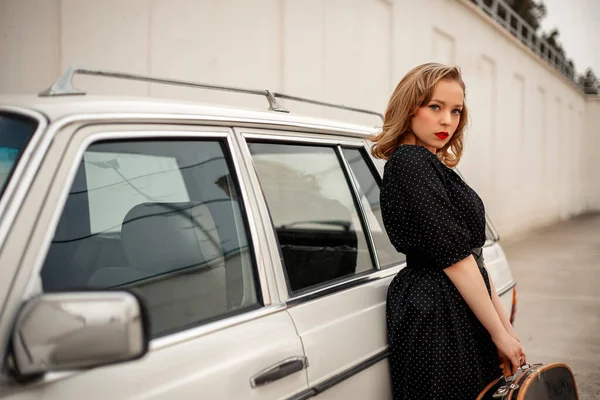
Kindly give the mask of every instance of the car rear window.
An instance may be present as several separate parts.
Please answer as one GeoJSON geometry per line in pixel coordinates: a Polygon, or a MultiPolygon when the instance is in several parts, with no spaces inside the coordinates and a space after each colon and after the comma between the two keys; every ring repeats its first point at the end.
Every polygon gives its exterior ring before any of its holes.
{"type": "Polygon", "coordinates": [[[10,113],[4,113],[0,112],[0,195],[3,194],[6,187],[12,175],[16,165],[38,125],[36,120],[26,117],[10,113]]]}

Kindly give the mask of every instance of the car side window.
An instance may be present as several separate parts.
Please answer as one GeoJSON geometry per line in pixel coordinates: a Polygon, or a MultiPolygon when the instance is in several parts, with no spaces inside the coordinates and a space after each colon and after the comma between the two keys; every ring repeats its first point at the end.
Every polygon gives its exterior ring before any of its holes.
{"type": "Polygon", "coordinates": [[[217,140],[205,141],[184,141],[154,140],[102,142],[92,144],[83,155],[41,272],[44,292],[58,292],[85,289],[99,290],[119,288],[136,288],[148,303],[152,337],[157,337],[257,307],[260,301],[249,237],[242,205],[238,200],[236,179],[232,173],[224,143],[217,140]]]}
{"type": "Polygon", "coordinates": [[[370,161],[364,149],[350,148],[343,148],[343,153],[348,163],[357,183],[364,209],[366,214],[378,259],[380,268],[396,266],[402,263],[406,260],[406,256],[396,250],[390,241],[384,226],[381,212],[380,201],[380,188],[379,183],[380,179],[375,178],[377,173],[375,169],[369,166],[370,161]]]}
{"type": "Polygon", "coordinates": [[[277,235],[291,292],[295,292],[373,270],[374,266],[354,197],[352,193],[339,156],[334,147],[275,143],[250,143],[249,147],[277,235]]]}

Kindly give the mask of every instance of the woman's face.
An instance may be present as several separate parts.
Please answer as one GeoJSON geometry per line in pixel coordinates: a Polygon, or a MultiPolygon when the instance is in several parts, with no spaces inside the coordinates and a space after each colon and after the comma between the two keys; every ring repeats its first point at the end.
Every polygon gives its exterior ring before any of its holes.
{"type": "Polygon", "coordinates": [[[418,107],[411,121],[411,127],[412,131],[416,137],[417,143],[423,145],[434,153],[439,149],[446,145],[456,130],[459,123],[464,101],[464,93],[462,88],[456,81],[450,80],[440,80],[435,88],[433,94],[429,103],[422,107],[418,107]]]}

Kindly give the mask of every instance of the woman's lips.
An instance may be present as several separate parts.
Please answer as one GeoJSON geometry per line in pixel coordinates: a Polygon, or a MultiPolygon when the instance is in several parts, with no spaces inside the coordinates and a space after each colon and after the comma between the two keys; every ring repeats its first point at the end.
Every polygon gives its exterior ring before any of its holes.
{"type": "Polygon", "coordinates": [[[438,138],[443,140],[448,138],[449,134],[446,132],[439,132],[435,133],[435,134],[438,138]]]}

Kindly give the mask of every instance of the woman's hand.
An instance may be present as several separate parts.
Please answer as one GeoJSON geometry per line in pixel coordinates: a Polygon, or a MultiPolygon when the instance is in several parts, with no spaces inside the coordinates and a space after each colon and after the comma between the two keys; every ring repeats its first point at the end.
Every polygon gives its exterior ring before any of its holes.
{"type": "Polygon", "coordinates": [[[523,348],[517,339],[514,338],[511,334],[505,331],[494,337],[492,339],[501,354],[509,360],[512,365],[513,369],[512,374],[516,373],[516,370],[522,365],[526,364],[526,356],[523,348]]]}

